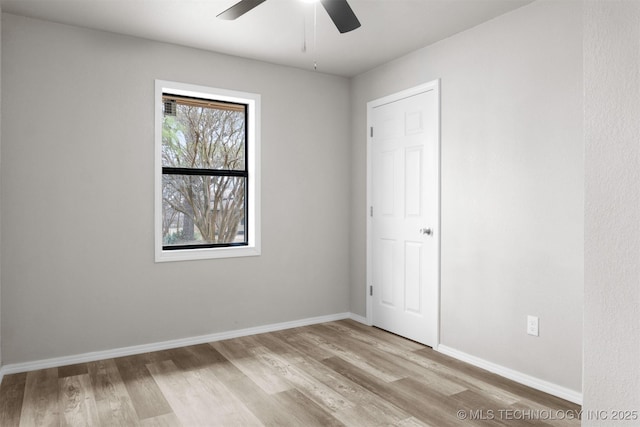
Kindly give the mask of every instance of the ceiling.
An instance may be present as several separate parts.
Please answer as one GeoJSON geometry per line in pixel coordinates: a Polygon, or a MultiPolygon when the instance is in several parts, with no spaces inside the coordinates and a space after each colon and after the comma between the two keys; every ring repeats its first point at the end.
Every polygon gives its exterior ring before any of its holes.
{"type": "Polygon", "coordinates": [[[235,4],[237,0],[0,0],[3,12],[166,42],[306,69],[314,69],[315,62],[319,72],[348,76],[354,76],[419,48],[433,43],[527,4],[533,0],[348,0],[363,26],[349,33],[340,34],[321,5],[308,3],[301,0],[269,0],[234,21],[217,20],[216,15],[235,4]]]}

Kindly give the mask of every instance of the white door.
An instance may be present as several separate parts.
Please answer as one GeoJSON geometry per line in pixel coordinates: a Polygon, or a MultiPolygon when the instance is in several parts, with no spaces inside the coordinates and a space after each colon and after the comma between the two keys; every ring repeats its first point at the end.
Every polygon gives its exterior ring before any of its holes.
{"type": "Polygon", "coordinates": [[[369,180],[370,189],[369,248],[370,295],[373,325],[430,346],[437,346],[439,310],[439,94],[437,81],[422,87],[369,103],[369,123],[371,128],[369,138],[370,163],[369,180]]]}

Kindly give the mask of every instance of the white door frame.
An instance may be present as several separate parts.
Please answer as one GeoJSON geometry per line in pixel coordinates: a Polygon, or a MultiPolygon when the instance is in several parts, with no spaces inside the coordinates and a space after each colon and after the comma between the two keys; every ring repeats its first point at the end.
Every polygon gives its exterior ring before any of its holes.
{"type": "Polygon", "coordinates": [[[367,226],[366,235],[366,318],[368,326],[373,324],[373,298],[370,293],[370,287],[372,283],[372,218],[370,214],[373,199],[372,190],[372,137],[370,132],[373,109],[382,105],[390,103],[431,90],[435,91],[438,105],[436,109],[437,145],[436,149],[437,155],[437,193],[436,202],[437,220],[435,225],[434,236],[437,240],[437,308],[435,330],[435,341],[434,350],[436,350],[440,340],[440,285],[441,221],[440,217],[441,209],[441,154],[440,145],[441,141],[440,118],[441,114],[440,107],[440,78],[430,82],[368,102],[367,107],[367,171],[366,222],[367,226]]]}

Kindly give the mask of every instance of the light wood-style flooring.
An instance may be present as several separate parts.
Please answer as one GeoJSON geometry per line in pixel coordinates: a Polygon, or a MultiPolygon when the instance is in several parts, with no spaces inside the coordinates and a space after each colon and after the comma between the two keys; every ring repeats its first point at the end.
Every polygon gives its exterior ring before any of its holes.
{"type": "Polygon", "coordinates": [[[440,354],[427,347],[386,332],[348,320],[328,323],[168,350],[5,376],[0,387],[0,426],[243,426],[434,426],[529,426],[534,425],[580,426],[579,420],[568,419],[579,413],[579,406],[535,390],[440,354]]]}

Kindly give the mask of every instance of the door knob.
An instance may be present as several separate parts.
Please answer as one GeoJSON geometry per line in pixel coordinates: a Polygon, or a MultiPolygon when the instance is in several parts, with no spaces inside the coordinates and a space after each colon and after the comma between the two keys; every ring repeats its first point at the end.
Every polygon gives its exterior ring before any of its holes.
{"type": "Polygon", "coordinates": [[[433,233],[432,229],[430,228],[421,228],[420,231],[421,234],[432,235],[433,233]]]}

